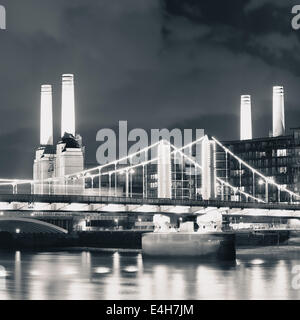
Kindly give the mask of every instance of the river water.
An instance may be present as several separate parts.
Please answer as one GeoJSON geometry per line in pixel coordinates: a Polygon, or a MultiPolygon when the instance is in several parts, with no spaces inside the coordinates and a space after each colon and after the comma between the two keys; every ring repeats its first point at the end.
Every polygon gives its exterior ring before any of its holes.
{"type": "MultiPolygon", "coordinates": [[[[70,252],[66,251],[56,252],[0,252],[0,299],[49,299],[53,300],[62,299],[148,299],[152,300],[159,299],[300,299],[300,293],[300,269],[296,269],[300,262],[300,253],[288,252],[283,246],[282,253],[271,256],[261,255],[261,249],[255,249],[250,252],[239,249],[236,263],[209,263],[190,261],[169,261],[143,260],[141,253],[101,252],[70,252]]],[[[271,248],[265,248],[265,252],[270,252],[271,248]]]]}

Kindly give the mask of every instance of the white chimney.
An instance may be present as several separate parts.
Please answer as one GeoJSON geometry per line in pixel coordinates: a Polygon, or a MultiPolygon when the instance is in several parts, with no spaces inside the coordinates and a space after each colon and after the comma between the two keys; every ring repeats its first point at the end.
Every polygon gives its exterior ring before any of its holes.
{"type": "Polygon", "coordinates": [[[40,124],[40,144],[43,145],[52,145],[53,143],[53,126],[52,105],[52,86],[50,85],[42,85],[41,88],[41,103],[40,124]]]}
{"type": "Polygon", "coordinates": [[[251,104],[251,96],[249,95],[242,95],[241,97],[240,122],[240,140],[245,140],[252,139],[252,123],[251,104]]]}
{"type": "Polygon", "coordinates": [[[62,136],[66,133],[73,134],[71,135],[75,136],[75,106],[74,83],[74,75],[72,74],[64,74],[62,77],[62,108],[61,131],[61,136],[62,136]]]}
{"type": "Polygon", "coordinates": [[[284,101],[284,90],[282,86],[274,86],[273,89],[273,137],[281,136],[285,134],[285,122],[284,101]]]}

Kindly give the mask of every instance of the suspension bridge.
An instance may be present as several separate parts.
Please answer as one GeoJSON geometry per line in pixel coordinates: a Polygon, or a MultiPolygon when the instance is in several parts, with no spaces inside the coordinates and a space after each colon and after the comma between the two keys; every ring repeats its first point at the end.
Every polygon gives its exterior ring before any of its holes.
{"type": "Polygon", "coordinates": [[[300,218],[300,196],[283,185],[278,184],[274,179],[266,176],[237,156],[214,137],[204,136],[180,148],[176,147],[166,140],[162,140],[148,147],[122,158],[106,164],[61,176],[39,180],[0,179],[0,218],[13,213],[31,216],[78,214],[85,215],[107,213],[126,213],[130,212],[156,214],[200,215],[214,210],[230,215],[264,216],[290,218],[300,218]],[[230,172],[232,166],[238,166],[238,177],[236,186],[230,183],[230,172]],[[244,175],[251,173],[253,187],[246,190],[242,183],[244,175]],[[283,201],[271,202],[268,195],[271,190],[275,190],[283,201]],[[258,183],[265,192],[257,195],[255,187],[258,183]]]}

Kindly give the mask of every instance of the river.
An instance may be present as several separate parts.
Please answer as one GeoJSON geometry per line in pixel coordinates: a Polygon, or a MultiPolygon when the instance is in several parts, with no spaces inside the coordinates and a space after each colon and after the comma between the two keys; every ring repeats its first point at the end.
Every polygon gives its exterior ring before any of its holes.
{"type": "Polygon", "coordinates": [[[300,299],[300,293],[300,272],[297,268],[300,263],[300,249],[289,251],[284,247],[269,247],[249,250],[238,250],[236,263],[210,263],[190,261],[168,261],[144,260],[141,253],[72,251],[49,252],[0,252],[0,300],[15,299],[48,299],[52,300],[63,299],[90,299],[94,300],[129,299],[261,299],[300,299]]]}

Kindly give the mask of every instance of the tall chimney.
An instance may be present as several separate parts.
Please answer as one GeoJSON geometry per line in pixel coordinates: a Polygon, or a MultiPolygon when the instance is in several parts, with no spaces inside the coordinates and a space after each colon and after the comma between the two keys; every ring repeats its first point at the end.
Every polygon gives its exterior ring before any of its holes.
{"type": "Polygon", "coordinates": [[[52,86],[50,85],[42,85],[41,88],[41,103],[40,124],[40,144],[43,145],[52,145],[53,143],[53,126],[52,105],[52,86]]]}
{"type": "Polygon", "coordinates": [[[74,75],[72,74],[64,74],[62,77],[62,108],[61,131],[61,136],[62,136],[66,133],[73,134],[71,135],[75,136],[75,107],[74,84],[74,75]]]}
{"type": "Polygon", "coordinates": [[[282,86],[274,86],[273,89],[273,137],[281,136],[285,134],[285,122],[284,101],[284,90],[282,86]]]}
{"type": "Polygon", "coordinates": [[[245,140],[252,139],[252,123],[251,104],[251,96],[249,95],[242,95],[241,97],[240,122],[240,140],[245,140]]]}

